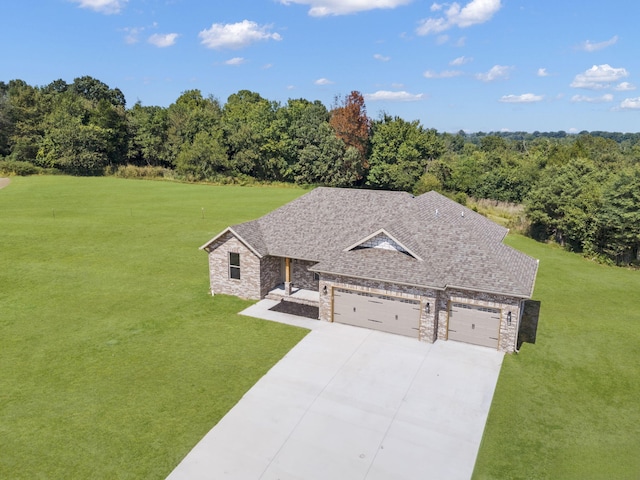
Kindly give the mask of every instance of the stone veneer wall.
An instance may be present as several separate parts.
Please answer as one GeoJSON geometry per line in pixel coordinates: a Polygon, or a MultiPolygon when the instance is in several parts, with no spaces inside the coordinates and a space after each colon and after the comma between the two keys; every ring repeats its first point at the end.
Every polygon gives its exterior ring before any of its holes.
{"type": "Polygon", "coordinates": [[[208,247],[211,294],[219,293],[233,295],[248,299],[261,299],[261,287],[260,258],[256,255],[231,233],[227,232],[208,247]],[[240,253],[240,280],[230,279],[229,274],[229,252],[240,253]]]}
{"type": "Polygon", "coordinates": [[[515,351],[519,321],[521,314],[520,309],[521,303],[521,299],[502,295],[487,293],[462,290],[447,289],[440,297],[438,329],[438,339],[447,339],[449,302],[457,302],[500,309],[501,315],[498,350],[510,353],[515,351]],[[507,315],[510,310],[512,317],[512,321],[511,326],[507,325],[507,315]]]}
{"type": "Polygon", "coordinates": [[[332,322],[332,288],[342,288],[363,291],[374,294],[394,296],[421,301],[420,331],[419,340],[433,343],[436,339],[447,340],[447,334],[449,302],[458,302],[500,309],[501,313],[501,319],[498,350],[511,353],[515,350],[520,314],[521,299],[502,295],[470,291],[448,289],[443,291],[354,278],[331,275],[321,274],[319,287],[320,295],[320,320],[332,322]],[[507,325],[507,314],[510,310],[512,317],[512,326],[507,325]],[[430,313],[425,312],[427,301],[430,305],[430,313]],[[327,287],[327,294],[322,293],[325,286],[327,287]]]}
{"type": "Polygon", "coordinates": [[[437,301],[438,291],[430,289],[414,287],[383,282],[331,275],[321,274],[319,287],[320,295],[320,309],[319,316],[320,320],[332,322],[332,288],[342,288],[361,291],[374,294],[399,297],[414,300],[419,300],[421,304],[419,340],[432,343],[436,340],[437,327],[436,323],[437,313],[437,301]],[[426,312],[426,303],[430,303],[430,313],[426,312]],[[327,294],[322,293],[325,286],[327,287],[327,294]]]}
{"type": "Polygon", "coordinates": [[[282,260],[280,257],[266,256],[260,260],[260,298],[265,297],[268,293],[271,290],[282,283],[282,277],[281,266],[282,260]]]}
{"type": "MultiPolygon", "coordinates": [[[[321,274],[319,283],[313,279],[313,273],[306,269],[315,263],[293,259],[292,264],[292,280],[295,286],[306,289],[318,289],[320,293],[320,320],[332,322],[332,287],[364,291],[368,293],[399,297],[421,301],[419,340],[432,343],[437,339],[447,340],[447,331],[449,302],[458,302],[501,309],[501,319],[498,350],[509,353],[515,351],[518,328],[521,316],[521,299],[502,295],[462,290],[448,289],[444,292],[431,289],[332,275],[321,274]],[[507,325],[507,314],[510,310],[512,317],[512,326],[507,325]],[[426,303],[430,303],[430,313],[426,312],[426,303]],[[327,295],[323,294],[323,286],[327,286],[327,295]]],[[[211,294],[222,293],[249,299],[262,299],[270,289],[281,283],[281,257],[265,257],[261,259],[228,231],[209,247],[209,261],[211,294]],[[240,253],[241,280],[229,279],[228,265],[229,252],[240,253]]]]}
{"type": "Polygon", "coordinates": [[[314,262],[296,259],[291,259],[291,281],[294,287],[301,288],[301,289],[317,291],[319,286],[319,281],[314,279],[314,272],[309,271],[308,268],[316,264],[318,262],[314,262]]]}

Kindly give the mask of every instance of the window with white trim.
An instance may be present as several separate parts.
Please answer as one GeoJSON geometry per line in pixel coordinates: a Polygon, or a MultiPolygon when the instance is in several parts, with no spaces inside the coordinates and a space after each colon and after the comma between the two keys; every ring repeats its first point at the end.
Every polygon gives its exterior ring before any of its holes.
{"type": "Polygon", "coordinates": [[[240,254],[236,252],[229,252],[229,278],[233,279],[240,280],[241,277],[240,272],[240,254]]]}

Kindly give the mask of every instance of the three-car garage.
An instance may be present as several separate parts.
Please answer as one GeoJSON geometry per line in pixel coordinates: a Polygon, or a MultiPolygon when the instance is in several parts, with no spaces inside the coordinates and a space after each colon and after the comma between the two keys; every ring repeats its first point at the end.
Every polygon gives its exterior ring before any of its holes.
{"type": "MultiPolygon", "coordinates": [[[[340,288],[333,288],[333,321],[340,323],[407,336],[419,339],[421,308],[424,308],[419,300],[340,288]]],[[[448,340],[463,342],[498,349],[501,315],[501,309],[475,304],[451,301],[448,308],[446,328],[448,340]]]]}

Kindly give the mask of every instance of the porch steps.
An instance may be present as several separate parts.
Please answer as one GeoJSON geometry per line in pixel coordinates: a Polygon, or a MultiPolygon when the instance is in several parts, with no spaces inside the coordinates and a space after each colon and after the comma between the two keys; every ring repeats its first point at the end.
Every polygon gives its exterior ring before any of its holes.
{"type": "Polygon", "coordinates": [[[320,306],[318,301],[292,296],[287,297],[272,293],[270,293],[265,296],[266,299],[277,301],[282,301],[301,304],[316,307],[320,306]]]}

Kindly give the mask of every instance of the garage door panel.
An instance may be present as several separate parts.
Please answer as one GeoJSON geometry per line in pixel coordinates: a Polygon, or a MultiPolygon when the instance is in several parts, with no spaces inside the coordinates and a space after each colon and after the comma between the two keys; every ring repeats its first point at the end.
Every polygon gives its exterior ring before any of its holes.
{"type": "Polygon", "coordinates": [[[481,336],[475,333],[463,332],[459,332],[454,335],[450,335],[449,339],[461,342],[494,348],[497,348],[498,338],[490,336],[481,336]]]}
{"type": "Polygon", "coordinates": [[[338,290],[334,290],[334,321],[361,327],[414,337],[418,337],[419,329],[420,307],[419,302],[406,302],[378,296],[362,295],[338,290]]]}
{"type": "Polygon", "coordinates": [[[448,329],[448,339],[495,348],[498,347],[500,320],[500,310],[493,308],[479,306],[467,304],[452,303],[450,307],[448,329]]]}

